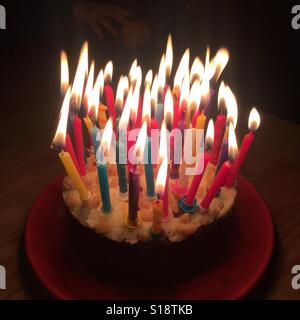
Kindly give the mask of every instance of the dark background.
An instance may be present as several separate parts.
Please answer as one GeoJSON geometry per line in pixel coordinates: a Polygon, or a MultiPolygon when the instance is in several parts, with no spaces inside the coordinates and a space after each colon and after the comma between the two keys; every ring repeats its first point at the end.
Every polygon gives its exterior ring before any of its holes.
{"type": "MultiPolygon", "coordinates": [[[[71,10],[79,1],[16,1],[2,2],[7,12],[7,30],[0,30],[0,41],[1,73],[0,86],[3,112],[17,112],[21,109],[37,106],[42,109],[46,98],[48,105],[52,105],[54,110],[49,110],[49,117],[53,118],[52,113],[56,115],[60,107],[59,99],[60,63],[59,55],[62,48],[68,52],[72,80],[77,62],[80,48],[85,39],[89,40],[91,56],[95,57],[98,69],[104,66],[108,59],[112,59],[115,67],[114,81],[118,80],[120,73],[126,74],[133,59],[137,57],[145,72],[149,67],[157,70],[169,31],[173,37],[174,54],[173,75],[185,47],[191,47],[192,57],[198,55],[204,60],[206,45],[210,45],[213,53],[221,46],[226,46],[231,54],[230,62],[223,75],[223,79],[231,85],[238,99],[239,105],[248,107],[255,105],[265,112],[276,115],[300,124],[299,87],[298,77],[300,70],[298,44],[300,37],[300,30],[293,30],[291,26],[291,10],[295,2],[282,1],[278,2],[252,1],[205,1],[199,0],[147,1],[93,1],[99,3],[109,3],[118,4],[129,11],[131,21],[139,21],[149,28],[150,36],[146,43],[137,47],[124,45],[120,36],[115,37],[106,32],[104,40],[99,39],[88,25],[76,21],[71,10]]],[[[116,23],[116,27],[121,34],[121,26],[116,23]]]]}

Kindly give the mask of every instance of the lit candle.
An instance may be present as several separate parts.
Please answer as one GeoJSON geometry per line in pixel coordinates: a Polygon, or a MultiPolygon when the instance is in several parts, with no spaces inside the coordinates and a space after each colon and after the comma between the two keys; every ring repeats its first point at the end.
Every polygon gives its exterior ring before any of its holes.
{"type": "Polygon", "coordinates": [[[218,160],[220,150],[223,138],[224,131],[226,120],[226,118],[224,114],[226,110],[223,109],[226,109],[223,103],[221,103],[223,100],[224,89],[224,85],[222,81],[219,89],[218,104],[218,105],[220,112],[217,117],[215,122],[214,133],[214,142],[212,150],[211,160],[210,160],[213,165],[216,165],[218,160]]]}
{"type": "Polygon", "coordinates": [[[192,85],[195,80],[201,81],[203,77],[204,71],[204,66],[200,58],[198,57],[196,57],[193,62],[192,66],[191,67],[190,78],[190,82],[192,85]]]}
{"type": "Polygon", "coordinates": [[[100,144],[98,149],[96,153],[98,178],[99,182],[101,196],[102,202],[102,211],[106,214],[111,212],[111,203],[110,196],[108,179],[107,172],[107,167],[105,159],[105,153],[109,153],[112,137],[113,127],[112,123],[112,119],[110,118],[107,123],[104,129],[100,144]]]}
{"type": "Polygon", "coordinates": [[[114,95],[113,90],[110,84],[112,78],[113,70],[113,65],[111,61],[109,61],[106,65],[104,71],[104,79],[105,83],[104,88],[104,93],[106,104],[108,109],[109,117],[111,117],[114,124],[116,117],[116,112],[114,99],[114,95]]]}
{"type": "Polygon", "coordinates": [[[156,229],[157,230],[160,226],[163,219],[168,218],[169,212],[166,217],[166,208],[168,209],[168,207],[166,207],[166,201],[168,202],[168,198],[166,196],[166,192],[168,192],[167,181],[168,166],[168,162],[167,158],[164,158],[159,168],[156,181],[155,188],[158,198],[159,201],[154,204],[157,206],[153,212],[154,229],[156,229]]]}
{"type": "MultiPolygon", "coordinates": [[[[169,147],[168,142],[167,131],[165,121],[162,122],[160,141],[159,152],[159,160],[166,163],[163,165],[168,167],[165,169],[163,166],[162,172],[168,171],[169,147]]],[[[160,196],[160,197],[163,201],[163,219],[166,221],[169,217],[169,203],[168,198],[169,184],[169,180],[166,172],[166,177],[164,185],[164,189],[160,191],[162,192],[157,192],[160,196]]]]}
{"type": "Polygon", "coordinates": [[[240,147],[238,155],[236,159],[233,164],[231,171],[227,179],[225,184],[227,188],[232,188],[234,185],[235,180],[238,172],[241,166],[245,159],[254,138],[254,131],[259,127],[260,123],[260,118],[259,114],[255,108],[253,108],[250,113],[248,123],[248,125],[250,132],[244,136],[244,138],[240,147]]]}
{"type": "Polygon", "coordinates": [[[81,172],[79,171],[79,167],[75,153],[73,147],[72,142],[70,138],[70,136],[67,132],[66,136],[64,148],[65,151],[69,153],[71,157],[78,172],[81,172]]]}
{"type": "Polygon", "coordinates": [[[198,174],[195,174],[185,196],[179,202],[179,207],[182,212],[187,212],[192,213],[196,212],[199,207],[197,202],[196,195],[200,184],[210,157],[209,152],[213,143],[214,136],[213,133],[213,124],[211,119],[210,122],[205,140],[206,151],[204,154],[203,161],[195,162],[199,167],[197,170],[198,174]]]}
{"type": "Polygon", "coordinates": [[[139,178],[139,176],[137,172],[134,167],[133,167],[129,169],[129,185],[128,206],[128,210],[127,225],[132,228],[136,228],[138,224],[139,199],[140,194],[141,190],[139,178]]]}
{"type": "Polygon", "coordinates": [[[170,34],[168,36],[166,49],[165,58],[165,67],[166,79],[166,83],[169,83],[169,81],[172,69],[173,59],[173,53],[172,38],[170,34]]]}
{"type": "Polygon", "coordinates": [[[81,120],[78,116],[81,106],[83,89],[85,77],[88,71],[88,46],[85,42],[81,50],[79,61],[75,76],[71,93],[70,105],[75,113],[76,113],[73,118],[73,125],[75,145],[75,150],[78,163],[80,170],[81,175],[84,176],[86,173],[85,163],[84,156],[84,149],[82,128],[82,124],[81,120]]]}
{"type": "Polygon", "coordinates": [[[186,114],[186,128],[190,128],[191,118],[192,116],[193,118],[193,122],[195,123],[197,118],[199,105],[200,105],[201,97],[201,91],[200,82],[197,80],[196,82],[195,80],[191,88],[189,98],[189,102],[186,114]]]}
{"type": "Polygon", "coordinates": [[[152,198],[155,196],[154,183],[153,170],[152,161],[151,138],[150,119],[151,115],[150,94],[150,89],[148,85],[145,89],[143,104],[143,115],[142,113],[143,125],[141,130],[143,137],[146,141],[145,146],[141,148],[142,150],[144,162],[144,167],[146,182],[147,191],[146,189],[147,197],[152,198]],[[143,132],[143,130],[146,131],[147,132],[143,132]],[[148,130],[148,135],[147,133],[148,130]]]}
{"type": "Polygon", "coordinates": [[[188,48],[187,48],[184,53],[182,57],[177,70],[175,74],[174,81],[174,83],[172,93],[175,98],[176,102],[179,100],[180,92],[181,92],[181,88],[184,76],[188,73],[189,66],[189,62],[190,52],[188,48]]]}
{"type": "MultiPolygon", "coordinates": [[[[232,167],[232,163],[228,161],[225,161],[222,165],[220,169],[214,179],[213,183],[204,197],[200,205],[200,208],[204,209],[204,211],[208,210],[209,207],[213,199],[217,194],[218,193],[220,188],[224,185],[227,178],[230,172],[232,167]]],[[[231,161],[234,160],[235,156],[237,152],[237,145],[234,130],[232,124],[230,124],[229,131],[229,154],[231,161]]]]}
{"type": "Polygon", "coordinates": [[[157,80],[158,88],[158,100],[155,111],[155,115],[154,116],[155,118],[158,122],[159,127],[161,127],[161,123],[164,115],[164,111],[163,98],[164,97],[163,93],[165,85],[166,79],[165,57],[165,56],[163,53],[160,64],[159,69],[157,80]]]}
{"type": "Polygon", "coordinates": [[[66,131],[67,127],[68,115],[69,111],[70,95],[71,90],[69,88],[66,93],[62,107],[61,114],[59,122],[54,139],[53,140],[53,144],[55,147],[60,149],[59,156],[63,164],[66,171],[80,195],[80,199],[84,201],[90,198],[90,194],[83,182],[70,155],[69,152],[64,151],[61,149],[65,148],[66,131]]]}

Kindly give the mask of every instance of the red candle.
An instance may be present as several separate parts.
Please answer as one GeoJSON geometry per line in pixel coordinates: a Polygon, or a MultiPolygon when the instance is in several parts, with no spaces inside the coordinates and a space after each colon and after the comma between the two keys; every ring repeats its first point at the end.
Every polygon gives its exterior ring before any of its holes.
{"type": "Polygon", "coordinates": [[[260,123],[260,118],[259,114],[255,108],[253,108],[250,113],[248,122],[248,126],[250,130],[251,131],[247,134],[246,134],[240,147],[240,149],[237,157],[232,166],[231,172],[230,173],[226,180],[225,185],[228,188],[232,188],[234,184],[237,174],[241,166],[244,161],[250,147],[252,143],[254,138],[254,134],[253,132],[259,127],[260,123]]]}
{"type": "Polygon", "coordinates": [[[77,159],[75,155],[75,154],[71,140],[69,135],[67,132],[66,137],[65,143],[64,150],[69,153],[78,171],[79,173],[80,171],[77,159]]]}
{"type": "Polygon", "coordinates": [[[163,220],[167,220],[169,217],[169,202],[168,198],[169,184],[169,179],[168,175],[167,175],[165,184],[163,196],[162,195],[163,203],[163,220]]]}
{"type": "Polygon", "coordinates": [[[179,101],[177,101],[174,103],[173,118],[173,127],[174,129],[178,127],[179,111],[179,101]]]}
{"type": "Polygon", "coordinates": [[[219,114],[216,119],[214,127],[214,141],[212,149],[211,157],[210,162],[214,165],[216,165],[218,160],[219,153],[221,146],[223,138],[223,136],[226,120],[225,116],[223,114],[219,114]]]}
{"type": "Polygon", "coordinates": [[[114,95],[112,87],[110,85],[106,84],[104,87],[104,93],[106,102],[108,109],[109,116],[115,120],[116,116],[116,112],[114,99],[114,95]]]}
{"type": "Polygon", "coordinates": [[[202,201],[200,205],[200,207],[206,210],[208,209],[214,197],[222,186],[223,186],[231,168],[229,161],[225,161],[222,166],[215,178],[210,188],[202,201]]]}
{"type": "Polygon", "coordinates": [[[254,138],[254,135],[252,131],[245,135],[242,143],[240,147],[238,155],[235,161],[232,166],[232,168],[229,175],[226,180],[225,186],[228,188],[232,188],[234,185],[235,180],[238,172],[246,156],[254,138]]]}
{"type": "Polygon", "coordinates": [[[157,165],[158,156],[159,150],[159,138],[158,123],[157,119],[154,118],[150,120],[150,129],[149,134],[148,134],[151,139],[151,153],[153,166],[156,167],[157,165]],[[158,139],[155,138],[155,132],[157,135],[158,139]]]}
{"type": "Polygon", "coordinates": [[[76,115],[73,120],[74,135],[75,143],[75,150],[78,163],[80,172],[82,176],[85,176],[86,175],[86,171],[84,157],[83,135],[82,132],[82,124],[80,118],[76,115]]]}
{"type": "Polygon", "coordinates": [[[197,192],[201,181],[207,164],[209,159],[209,156],[207,152],[204,153],[204,157],[203,170],[198,174],[194,175],[193,179],[188,190],[186,195],[185,202],[188,205],[192,205],[197,192]]]}

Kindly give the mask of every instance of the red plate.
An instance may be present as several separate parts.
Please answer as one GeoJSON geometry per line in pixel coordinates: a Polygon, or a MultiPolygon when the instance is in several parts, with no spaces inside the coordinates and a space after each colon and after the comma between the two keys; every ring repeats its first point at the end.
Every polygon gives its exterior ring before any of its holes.
{"type": "Polygon", "coordinates": [[[66,247],[66,216],[61,191],[62,177],[58,177],[45,188],[32,207],[27,224],[25,236],[25,242],[27,254],[33,269],[43,284],[56,298],[63,299],[163,299],[239,299],[252,289],[264,272],[268,264],[272,254],[274,239],[273,225],[267,206],[251,184],[242,177],[239,177],[238,192],[235,209],[235,217],[237,225],[236,232],[232,234],[232,240],[220,259],[206,271],[201,272],[194,278],[174,285],[170,288],[153,292],[148,288],[119,287],[100,280],[87,270],[84,261],[78,260],[75,251],[70,247],[66,247]]]}

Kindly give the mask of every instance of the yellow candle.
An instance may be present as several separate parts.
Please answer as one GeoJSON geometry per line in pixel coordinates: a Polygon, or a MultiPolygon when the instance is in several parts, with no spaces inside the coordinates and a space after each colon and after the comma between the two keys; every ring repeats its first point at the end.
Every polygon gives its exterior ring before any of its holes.
{"type": "Polygon", "coordinates": [[[90,133],[93,126],[93,123],[89,116],[85,117],[84,120],[85,124],[88,129],[88,130],[90,133]]]}
{"type": "Polygon", "coordinates": [[[105,105],[101,104],[100,105],[98,111],[98,124],[100,129],[104,129],[105,126],[107,122],[106,112],[107,108],[105,105]]]}
{"type": "Polygon", "coordinates": [[[86,200],[90,197],[90,193],[89,192],[85,186],[75,166],[73,161],[68,152],[63,151],[59,153],[59,156],[64,166],[66,171],[70,177],[74,184],[76,188],[79,192],[81,200],[86,200]]]}
{"type": "Polygon", "coordinates": [[[162,229],[161,224],[162,224],[163,210],[163,202],[160,200],[155,200],[153,203],[153,218],[152,227],[152,231],[157,234],[161,233],[162,229]]]}
{"type": "Polygon", "coordinates": [[[206,115],[205,117],[203,110],[200,115],[197,117],[196,128],[197,129],[204,129],[206,120],[206,115]]]}

